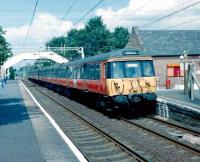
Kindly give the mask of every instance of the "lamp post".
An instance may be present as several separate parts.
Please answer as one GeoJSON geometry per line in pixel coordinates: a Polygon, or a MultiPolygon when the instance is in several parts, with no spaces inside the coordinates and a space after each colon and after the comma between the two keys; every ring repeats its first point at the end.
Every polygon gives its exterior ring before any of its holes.
{"type": "Polygon", "coordinates": [[[3,62],[2,51],[0,51],[0,72],[1,76],[0,74],[0,79],[4,78],[3,77],[2,68],[3,62]]]}
{"type": "Polygon", "coordinates": [[[188,72],[187,74],[188,68],[188,55],[187,50],[184,50],[184,93],[187,94],[188,88],[188,75],[187,77],[188,72]]]}
{"type": "Polygon", "coordinates": [[[185,49],[183,55],[180,56],[181,63],[183,63],[184,78],[184,93],[187,94],[188,90],[188,78],[187,74],[188,68],[188,51],[186,50],[185,49]]]}
{"type": "Polygon", "coordinates": [[[1,68],[3,68],[2,64],[3,66],[3,59],[2,54],[3,54],[1,50],[0,53],[0,81],[2,85],[2,89],[4,86],[4,76],[3,69],[1,68]]]}

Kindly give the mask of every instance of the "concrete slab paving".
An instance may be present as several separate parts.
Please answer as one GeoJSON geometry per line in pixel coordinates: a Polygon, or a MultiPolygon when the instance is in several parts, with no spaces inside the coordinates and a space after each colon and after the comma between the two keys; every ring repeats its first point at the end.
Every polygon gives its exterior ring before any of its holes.
{"type": "Polygon", "coordinates": [[[176,109],[182,112],[183,111],[187,112],[187,114],[189,114],[193,116],[197,116],[197,119],[200,115],[200,92],[199,90],[195,90],[195,98],[192,102],[192,100],[190,100],[189,96],[185,95],[183,90],[158,90],[157,93],[158,98],[157,99],[158,102],[166,104],[176,108],[178,108],[176,109]]]}
{"type": "Polygon", "coordinates": [[[194,96],[195,96],[194,100],[192,102],[190,99],[187,95],[184,94],[183,90],[161,90],[157,91],[157,94],[159,98],[165,98],[170,100],[175,101],[178,103],[183,104],[183,103],[189,106],[195,107],[200,110],[200,92],[199,90],[195,90],[194,96]]]}
{"type": "Polygon", "coordinates": [[[70,161],[74,162],[79,161],[70,149],[64,142],[63,140],[52,125],[32,100],[30,96],[19,82],[20,81],[9,81],[4,87],[0,89],[0,161],[12,162],[15,161],[24,162],[22,161],[29,162],[58,161],[70,161]]]}

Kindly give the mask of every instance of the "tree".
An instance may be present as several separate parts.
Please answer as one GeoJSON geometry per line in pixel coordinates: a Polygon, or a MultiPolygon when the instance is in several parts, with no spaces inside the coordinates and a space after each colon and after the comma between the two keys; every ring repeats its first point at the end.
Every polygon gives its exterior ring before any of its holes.
{"type": "MultiPolygon", "coordinates": [[[[63,36],[59,37],[54,37],[44,45],[48,48],[49,47],[60,47],[64,46],[65,43],[66,45],[66,38],[63,36]]],[[[63,52],[61,50],[53,49],[52,48],[53,51],[63,56],[64,56],[63,52]]]]}
{"type": "MultiPolygon", "coordinates": [[[[85,52],[87,48],[87,44],[88,36],[86,30],[84,29],[76,30],[78,29],[72,29],[68,34],[66,38],[66,46],[69,47],[83,47],[85,50],[85,52]]],[[[70,59],[79,58],[80,58],[80,53],[79,53],[76,51],[67,51],[66,53],[66,57],[70,59]]]]}
{"type": "Polygon", "coordinates": [[[85,50],[86,54],[87,55],[92,56],[90,55],[94,55],[98,53],[107,52],[111,50],[111,47],[109,45],[109,39],[111,34],[109,30],[107,29],[105,23],[104,25],[101,17],[93,17],[86,23],[85,27],[87,34],[87,45],[85,50]]]}
{"type": "Polygon", "coordinates": [[[66,38],[63,36],[59,37],[54,37],[49,41],[46,43],[46,47],[60,47],[60,46],[65,44],[66,42],[66,38]]]}
{"type": "Polygon", "coordinates": [[[127,29],[123,27],[116,27],[113,33],[112,34],[110,42],[112,47],[112,49],[120,49],[124,48],[127,44],[129,39],[129,33],[128,29],[127,29]]]}
{"type": "MultiPolygon", "coordinates": [[[[69,31],[67,37],[62,37],[54,38],[48,42],[47,41],[46,46],[55,47],[60,47],[65,45],[67,47],[84,47],[85,56],[92,56],[97,54],[100,53],[108,52],[114,49],[120,49],[125,47],[128,42],[129,36],[129,34],[128,29],[121,27],[117,27],[112,33],[108,30],[101,17],[93,17],[86,23],[84,28],[82,29],[73,29],[69,31]]],[[[67,58],[75,58],[79,57],[80,59],[80,54],[77,53],[77,51],[68,51],[64,53],[65,54],[61,53],[60,54],[67,58]]],[[[56,52],[59,53],[59,51],[56,52]]]]}
{"type": "Polygon", "coordinates": [[[34,62],[34,66],[36,69],[50,66],[55,65],[58,63],[51,61],[53,60],[47,59],[39,59],[34,62]]]}
{"type": "Polygon", "coordinates": [[[0,25],[0,65],[4,65],[3,64],[6,60],[8,57],[12,56],[11,47],[10,49],[10,44],[6,41],[5,36],[4,38],[5,33],[0,25]]]}
{"type": "Polygon", "coordinates": [[[15,69],[12,67],[10,67],[9,70],[10,74],[9,79],[13,79],[11,80],[15,79],[15,77],[16,69],[15,69]]]}

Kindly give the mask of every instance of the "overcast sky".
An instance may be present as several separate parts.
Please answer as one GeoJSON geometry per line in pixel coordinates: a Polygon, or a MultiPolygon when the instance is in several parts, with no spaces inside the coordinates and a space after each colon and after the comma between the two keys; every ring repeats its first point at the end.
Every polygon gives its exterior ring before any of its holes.
{"type": "MultiPolygon", "coordinates": [[[[70,12],[64,20],[61,19],[72,4],[73,4],[74,0],[39,0],[35,16],[27,42],[26,47],[32,46],[37,47],[44,46],[45,42],[53,36],[59,36],[73,28],[81,28],[88,19],[96,15],[101,16],[109,29],[112,30],[117,26],[122,26],[131,29],[132,26],[138,26],[142,30],[159,30],[163,29],[174,30],[200,30],[200,3],[168,18],[150,25],[143,25],[149,22],[197,2],[199,0],[105,0],[79,24],[75,27],[73,24],[100,0],[78,0],[70,12]],[[181,23],[183,25],[176,26],[181,23]]],[[[0,0],[1,5],[0,16],[0,24],[7,32],[6,37],[11,44],[13,48],[22,47],[26,35],[36,0],[0,0]]]]}

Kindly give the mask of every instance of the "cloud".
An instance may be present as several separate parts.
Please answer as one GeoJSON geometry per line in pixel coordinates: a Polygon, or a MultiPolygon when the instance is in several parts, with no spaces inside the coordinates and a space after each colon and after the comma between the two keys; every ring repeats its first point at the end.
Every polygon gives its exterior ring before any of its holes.
{"type": "MultiPolygon", "coordinates": [[[[47,13],[38,13],[34,20],[32,25],[31,28],[28,39],[27,40],[27,46],[31,44],[44,45],[44,43],[54,36],[60,36],[71,29],[73,25],[71,21],[63,21],[59,19],[54,15],[47,13]]],[[[24,25],[20,27],[16,27],[6,28],[6,37],[8,41],[9,42],[10,42],[12,46],[22,46],[28,30],[29,25],[24,25]]]]}
{"type": "MultiPolygon", "coordinates": [[[[130,27],[135,26],[142,26],[142,25],[165,15],[189,5],[197,1],[175,0],[167,0],[169,1],[163,0],[130,0],[128,6],[125,7],[117,10],[113,10],[111,7],[105,8],[106,9],[101,8],[96,11],[96,15],[101,16],[106,24],[111,29],[115,28],[117,26],[122,26],[130,28],[130,27]]],[[[166,27],[167,26],[171,26],[188,21],[194,19],[199,18],[200,13],[199,15],[200,4],[183,11],[164,20],[154,24],[143,29],[161,29],[166,27]]],[[[186,24],[175,29],[198,29],[200,24],[200,21],[194,21],[194,22],[190,24],[186,24]]]]}
{"type": "MultiPolygon", "coordinates": [[[[115,10],[111,7],[97,9],[96,14],[97,16],[101,16],[109,29],[113,29],[117,26],[123,26],[129,28],[129,29],[133,26],[140,26],[148,22],[165,15],[184,7],[198,1],[196,0],[192,1],[184,0],[137,0],[130,0],[128,6],[115,10]]],[[[71,29],[72,29],[73,25],[71,21],[64,20],[64,21],[61,20],[53,14],[41,12],[37,14],[33,22],[27,42],[26,46],[31,46],[33,45],[38,47],[43,46],[45,42],[49,40],[54,36],[60,36],[71,29]]],[[[183,11],[164,20],[142,29],[161,29],[183,23],[192,20],[198,19],[200,16],[199,9],[200,11],[200,4],[183,11]]],[[[6,28],[6,37],[8,42],[13,46],[18,46],[22,47],[25,38],[28,30],[29,25],[28,22],[24,25],[19,27],[14,27],[6,28]]],[[[185,24],[171,29],[199,29],[200,24],[200,20],[198,21],[194,21],[190,23],[185,24]]],[[[82,22],[74,27],[78,29],[84,28],[84,23],[82,22]]]]}

